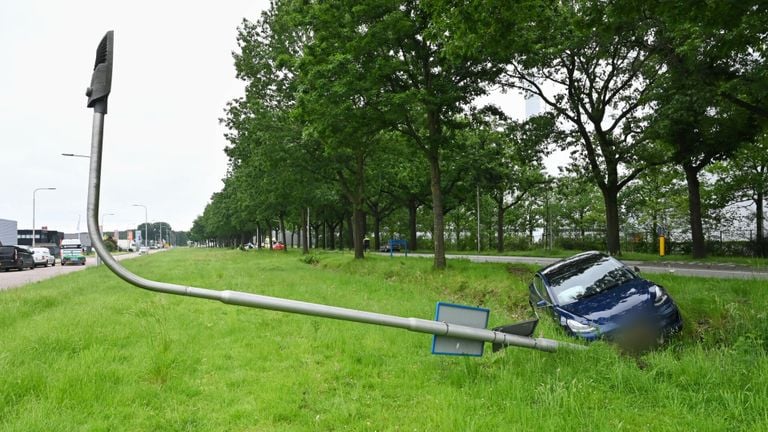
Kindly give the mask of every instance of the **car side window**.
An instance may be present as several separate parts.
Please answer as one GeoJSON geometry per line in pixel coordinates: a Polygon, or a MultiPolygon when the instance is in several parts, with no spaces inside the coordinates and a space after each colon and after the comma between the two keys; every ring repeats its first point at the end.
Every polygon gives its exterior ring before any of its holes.
{"type": "Polygon", "coordinates": [[[533,283],[534,287],[541,297],[544,300],[551,304],[552,302],[551,298],[544,283],[540,275],[535,275],[533,283]]]}

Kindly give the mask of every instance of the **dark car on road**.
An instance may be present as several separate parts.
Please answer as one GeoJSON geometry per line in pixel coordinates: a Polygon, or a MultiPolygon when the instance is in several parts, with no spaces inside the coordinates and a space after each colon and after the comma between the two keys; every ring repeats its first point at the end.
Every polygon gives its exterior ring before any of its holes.
{"type": "Polygon", "coordinates": [[[662,286],[638,276],[638,270],[632,270],[615,258],[593,251],[576,255],[548,266],[538,271],[529,287],[530,302],[535,311],[546,309],[565,330],[568,334],[588,340],[603,338],[620,342],[642,342],[655,343],[680,330],[683,324],[677,305],[662,286]]]}
{"type": "Polygon", "coordinates": [[[35,263],[32,252],[24,248],[16,246],[0,246],[0,270],[5,271],[13,268],[14,269],[22,270],[26,268],[34,269],[35,263]]]}

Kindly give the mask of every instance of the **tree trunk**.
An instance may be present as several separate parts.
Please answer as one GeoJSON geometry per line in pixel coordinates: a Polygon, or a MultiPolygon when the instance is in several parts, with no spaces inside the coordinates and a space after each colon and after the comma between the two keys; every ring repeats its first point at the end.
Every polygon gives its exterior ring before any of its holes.
{"type": "Polygon", "coordinates": [[[690,226],[692,239],[692,257],[697,259],[706,257],[706,250],[703,232],[701,203],[700,190],[700,183],[698,179],[698,170],[690,166],[683,166],[685,172],[688,189],[690,226]]]}
{"type": "Polygon", "coordinates": [[[315,248],[319,248],[321,243],[320,240],[320,236],[321,234],[320,229],[322,226],[322,222],[319,224],[315,224],[310,227],[314,230],[315,239],[314,240],[315,248]]]}
{"type": "Polygon", "coordinates": [[[755,203],[756,207],[756,212],[755,216],[756,222],[756,240],[758,244],[762,243],[764,239],[764,195],[762,191],[758,191],[756,195],[755,203]]]}
{"type": "Polygon", "coordinates": [[[437,152],[433,152],[428,158],[429,159],[431,182],[431,189],[433,205],[433,231],[434,253],[434,259],[433,266],[437,269],[445,269],[446,265],[444,229],[443,198],[441,188],[441,173],[439,163],[439,156],[437,152]]]}
{"type": "Polygon", "coordinates": [[[347,220],[347,234],[346,247],[351,250],[354,248],[354,230],[353,215],[350,215],[347,220]]]}
{"type": "Polygon", "coordinates": [[[328,221],[327,226],[329,242],[329,249],[331,250],[336,250],[335,231],[337,224],[333,224],[329,222],[328,221]]]}
{"type": "Polygon", "coordinates": [[[408,203],[408,221],[409,233],[408,248],[412,251],[418,249],[417,244],[417,211],[418,207],[416,199],[410,199],[408,203]]]}
{"type": "Polygon", "coordinates": [[[363,241],[365,225],[365,212],[361,209],[362,203],[360,203],[360,206],[355,206],[353,213],[353,235],[354,255],[355,259],[364,259],[364,248],[363,241]]]}
{"type": "Polygon", "coordinates": [[[280,230],[282,237],[282,241],[285,247],[283,249],[286,253],[288,249],[286,243],[287,243],[286,236],[285,217],[284,213],[281,212],[280,217],[280,230]]]}
{"type": "Polygon", "coordinates": [[[506,210],[503,204],[503,200],[501,201],[497,201],[497,225],[496,229],[497,243],[497,252],[504,252],[504,217],[506,210]]]}
{"type": "Polygon", "coordinates": [[[601,189],[604,199],[606,215],[606,240],[608,253],[613,256],[621,256],[620,243],[620,229],[618,203],[618,191],[610,187],[605,189],[601,189]]]}
{"type": "Polygon", "coordinates": [[[378,203],[372,210],[373,221],[374,243],[374,250],[378,250],[381,245],[381,218],[378,209],[378,203]]]}
{"type": "Polygon", "coordinates": [[[309,254],[309,234],[307,229],[308,227],[307,209],[302,208],[300,212],[301,214],[301,229],[300,227],[301,236],[302,254],[309,254]]]}

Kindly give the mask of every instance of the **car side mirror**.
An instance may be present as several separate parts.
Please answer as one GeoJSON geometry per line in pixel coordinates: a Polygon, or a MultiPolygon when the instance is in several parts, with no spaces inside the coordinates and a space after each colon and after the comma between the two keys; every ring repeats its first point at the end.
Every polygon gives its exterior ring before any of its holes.
{"type": "Polygon", "coordinates": [[[640,268],[638,266],[634,266],[633,268],[634,272],[639,274],[640,272],[640,268]]]}
{"type": "Polygon", "coordinates": [[[542,308],[549,307],[550,305],[550,303],[543,299],[536,302],[535,307],[538,308],[542,308]]]}

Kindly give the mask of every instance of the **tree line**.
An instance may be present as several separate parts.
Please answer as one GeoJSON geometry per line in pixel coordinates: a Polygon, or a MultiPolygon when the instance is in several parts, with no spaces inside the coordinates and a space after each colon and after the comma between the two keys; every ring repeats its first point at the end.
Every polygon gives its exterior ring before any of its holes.
{"type": "Polygon", "coordinates": [[[552,226],[551,203],[557,204],[561,222],[582,233],[587,223],[603,227],[606,251],[621,254],[621,224],[665,227],[684,205],[694,258],[706,256],[705,225],[736,202],[751,202],[757,243],[763,243],[763,212],[766,187],[766,119],[768,115],[768,76],[765,65],[768,6],[763,1],[519,0],[331,0],[327,1],[275,0],[257,21],[244,20],[238,30],[238,51],[233,54],[238,77],[245,82],[245,94],[226,106],[228,171],[222,191],[215,193],[189,234],[194,239],[236,244],[264,232],[301,233],[301,245],[307,252],[311,233],[325,232],[333,248],[337,233],[352,244],[356,258],[363,258],[365,233],[374,233],[374,248],[380,244],[382,225],[406,221],[400,230],[414,246],[427,241],[434,251],[434,267],[445,268],[446,226],[472,232],[466,221],[472,217],[495,230],[486,240],[502,252],[511,232],[524,233],[552,226]],[[518,92],[541,99],[547,110],[522,122],[508,117],[499,107],[481,101],[493,91],[518,92]],[[543,159],[555,148],[568,153],[571,161],[559,176],[547,175],[543,159]]]}

